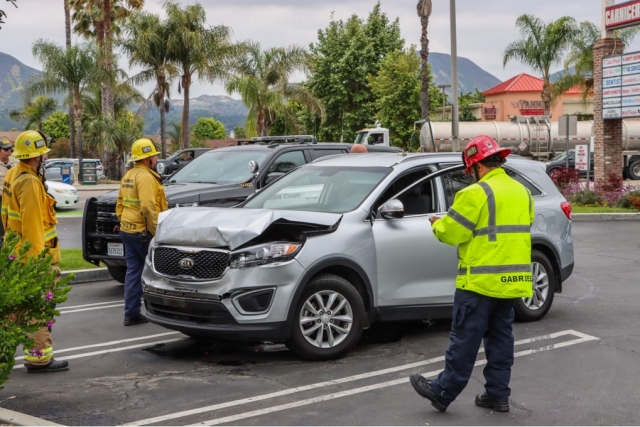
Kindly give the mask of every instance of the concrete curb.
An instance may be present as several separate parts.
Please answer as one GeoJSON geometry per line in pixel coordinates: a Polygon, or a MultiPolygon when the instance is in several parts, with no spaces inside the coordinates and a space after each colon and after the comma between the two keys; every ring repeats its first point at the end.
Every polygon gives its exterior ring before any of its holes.
{"type": "Polygon", "coordinates": [[[94,269],[82,270],[68,271],[61,272],[63,277],[70,273],[74,273],[75,277],[71,283],[72,285],[86,283],[105,281],[113,280],[109,273],[107,268],[98,268],[94,269]]]}
{"type": "Polygon", "coordinates": [[[63,425],[57,423],[25,414],[17,412],[2,408],[0,408],[0,425],[4,425],[6,424],[10,425],[23,426],[58,426],[63,425]]]}
{"type": "Polygon", "coordinates": [[[640,213],[572,213],[572,220],[581,222],[584,221],[619,221],[640,220],[640,213]]]}

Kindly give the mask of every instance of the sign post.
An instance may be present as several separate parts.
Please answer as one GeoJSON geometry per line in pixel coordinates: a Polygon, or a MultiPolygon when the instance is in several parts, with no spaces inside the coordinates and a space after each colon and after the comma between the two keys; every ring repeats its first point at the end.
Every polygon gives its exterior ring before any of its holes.
{"type": "Polygon", "coordinates": [[[566,152],[565,150],[566,167],[568,170],[569,166],[569,137],[577,135],[577,116],[563,116],[559,121],[559,128],[558,135],[566,135],[566,152]]]}
{"type": "Polygon", "coordinates": [[[582,171],[587,171],[587,182],[589,182],[589,167],[590,163],[589,158],[589,145],[576,145],[575,162],[575,166],[577,170],[582,171]]]}

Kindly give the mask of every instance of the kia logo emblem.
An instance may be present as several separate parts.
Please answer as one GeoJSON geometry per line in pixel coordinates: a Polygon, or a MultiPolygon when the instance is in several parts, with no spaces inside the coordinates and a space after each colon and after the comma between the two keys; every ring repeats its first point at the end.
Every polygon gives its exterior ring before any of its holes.
{"type": "Polygon", "coordinates": [[[193,259],[189,258],[184,258],[179,261],[179,265],[182,269],[187,270],[192,269],[195,263],[193,259]]]}

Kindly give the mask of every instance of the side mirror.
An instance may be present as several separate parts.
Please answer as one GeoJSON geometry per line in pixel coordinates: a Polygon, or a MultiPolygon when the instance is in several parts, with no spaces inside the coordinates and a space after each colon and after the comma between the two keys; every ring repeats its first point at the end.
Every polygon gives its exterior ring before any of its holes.
{"type": "Polygon", "coordinates": [[[285,173],[279,172],[273,172],[268,174],[265,180],[265,185],[267,185],[285,175],[285,173]]]}
{"type": "Polygon", "coordinates": [[[250,173],[254,174],[258,172],[259,168],[259,166],[257,162],[253,160],[251,160],[248,165],[248,170],[249,168],[250,173]]]}
{"type": "Polygon", "coordinates": [[[400,219],[404,217],[405,213],[403,204],[400,200],[394,199],[387,202],[380,207],[379,212],[384,219],[400,219]]]}

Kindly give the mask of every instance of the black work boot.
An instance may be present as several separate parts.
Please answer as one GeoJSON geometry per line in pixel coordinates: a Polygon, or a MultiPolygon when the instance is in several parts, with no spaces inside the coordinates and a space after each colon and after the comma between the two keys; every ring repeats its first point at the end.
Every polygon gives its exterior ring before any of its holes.
{"type": "Polygon", "coordinates": [[[69,369],[69,366],[67,361],[56,360],[52,358],[47,365],[36,365],[25,363],[24,365],[27,369],[27,373],[35,373],[54,372],[65,371],[69,369]]]}
{"type": "Polygon", "coordinates": [[[442,403],[438,399],[438,397],[434,391],[431,384],[431,380],[427,380],[420,374],[417,373],[410,376],[410,382],[416,392],[421,396],[431,401],[432,406],[440,412],[445,412],[448,406],[442,403]]]}
{"type": "Polygon", "coordinates": [[[475,404],[480,407],[487,408],[491,408],[498,412],[510,412],[509,401],[500,402],[492,399],[484,392],[477,395],[475,399],[475,404]]]}
{"type": "Polygon", "coordinates": [[[138,316],[133,318],[129,318],[125,317],[124,322],[124,326],[128,326],[147,323],[149,322],[148,318],[144,315],[143,314],[139,314],[138,316]]]}

